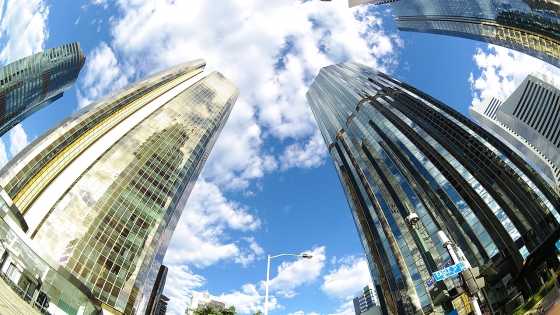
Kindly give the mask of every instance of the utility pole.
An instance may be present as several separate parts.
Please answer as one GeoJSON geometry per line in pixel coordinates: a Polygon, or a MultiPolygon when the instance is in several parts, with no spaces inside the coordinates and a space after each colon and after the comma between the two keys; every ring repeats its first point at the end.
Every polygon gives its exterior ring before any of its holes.
{"type": "Polygon", "coordinates": [[[478,302],[477,293],[480,287],[484,286],[484,278],[478,278],[479,274],[479,267],[471,268],[470,263],[466,260],[459,259],[458,255],[455,249],[455,245],[447,236],[444,231],[438,231],[438,236],[447,250],[452,260],[453,264],[459,263],[460,261],[464,261],[468,269],[467,269],[461,273],[463,281],[463,287],[468,294],[473,309],[474,315],[482,315],[479,303],[478,302]]]}

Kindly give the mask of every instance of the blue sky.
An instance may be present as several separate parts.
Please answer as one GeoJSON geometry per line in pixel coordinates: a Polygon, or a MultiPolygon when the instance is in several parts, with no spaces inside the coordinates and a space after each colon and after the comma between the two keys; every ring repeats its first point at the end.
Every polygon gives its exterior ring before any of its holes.
{"type": "Polygon", "coordinates": [[[108,0],[57,1],[41,0],[0,0],[0,64],[70,41],[79,41],[88,58],[78,82],[61,100],[32,116],[3,137],[0,147],[0,162],[4,163],[35,138],[81,107],[154,71],[195,58],[206,58],[209,69],[221,71],[240,87],[241,96],[191,196],[166,257],[170,270],[166,291],[171,299],[171,314],[182,314],[191,292],[206,292],[216,298],[235,305],[241,313],[247,314],[261,308],[264,294],[262,283],[265,276],[266,253],[313,251],[315,258],[310,261],[286,260],[274,261],[271,291],[274,309],[270,314],[352,314],[350,299],[369,279],[361,247],[346,200],[304,97],[307,87],[320,68],[333,63],[354,60],[388,72],[442,100],[466,114],[470,106],[491,95],[506,97],[529,72],[540,72],[554,80],[558,79],[558,71],[533,58],[470,40],[415,33],[401,33],[396,30],[387,6],[347,9],[346,0],[329,2],[280,0],[222,0],[218,1],[108,0]]]}

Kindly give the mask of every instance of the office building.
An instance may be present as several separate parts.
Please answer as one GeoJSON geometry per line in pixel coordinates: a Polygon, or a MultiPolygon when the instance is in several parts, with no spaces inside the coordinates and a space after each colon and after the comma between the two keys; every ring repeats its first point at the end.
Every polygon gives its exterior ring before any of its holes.
{"type": "Polygon", "coordinates": [[[68,89],[74,84],[85,61],[85,57],[78,43],[71,43],[47,50],[16,61],[5,66],[0,69],[0,136],[22,121],[28,116],[44,107],[62,96],[64,91],[68,89]]]}
{"type": "Polygon", "coordinates": [[[212,147],[225,122],[238,95],[238,89],[218,72],[206,73],[204,61],[193,61],[156,74],[77,113],[35,141],[5,166],[0,173],[0,186],[4,188],[0,193],[22,218],[12,214],[6,217],[14,228],[26,224],[28,236],[36,251],[54,260],[87,286],[106,309],[119,313],[144,313],[168,244],[191,190],[212,147]]]}
{"type": "Polygon", "coordinates": [[[159,315],[162,309],[164,309],[163,313],[164,315],[167,308],[167,303],[169,299],[163,295],[163,293],[167,277],[168,269],[165,265],[161,265],[158,272],[148,303],[145,314],[148,315],[159,315]]]}
{"type": "MultiPolygon", "coordinates": [[[[431,33],[468,38],[502,46],[525,53],[554,65],[560,68],[560,13],[555,9],[558,3],[554,1],[506,0],[473,0],[469,1],[457,0],[399,0],[391,2],[397,25],[400,30],[407,31],[431,33]],[[541,3],[537,7],[535,3],[541,3]]],[[[385,2],[369,1],[366,3],[381,4],[385,2]]]]}
{"type": "Polygon", "coordinates": [[[443,103],[407,84],[359,64],[347,63],[322,68],[307,93],[307,98],[325,141],[346,194],[368,260],[373,281],[381,287],[377,291],[381,305],[390,314],[442,313],[457,294],[456,289],[460,284],[453,278],[433,283],[432,274],[453,262],[438,236],[438,231],[443,231],[457,246],[461,259],[473,266],[485,266],[488,302],[497,307],[521,290],[515,280],[525,276],[521,273],[524,263],[533,252],[559,228],[560,202],[553,188],[520,157],[494,136],[443,103]]]}
{"type": "Polygon", "coordinates": [[[372,286],[369,285],[364,287],[362,292],[358,296],[353,299],[354,310],[356,315],[381,315],[381,310],[378,304],[376,295],[375,290],[372,286]]]}
{"type": "Polygon", "coordinates": [[[560,92],[556,87],[530,75],[520,85],[508,99],[503,103],[497,100],[486,102],[480,107],[470,109],[471,116],[483,127],[501,138],[522,156],[526,158],[551,184],[558,188],[560,181],[560,92]]]}
{"type": "Polygon", "coordinates": [[[158,302],[156,306],[156,310],[154,314],[157,315],[164,315],[166,314],[169,301],[169,299],[167,296],[163,295],[161,295],[158,302]]]}

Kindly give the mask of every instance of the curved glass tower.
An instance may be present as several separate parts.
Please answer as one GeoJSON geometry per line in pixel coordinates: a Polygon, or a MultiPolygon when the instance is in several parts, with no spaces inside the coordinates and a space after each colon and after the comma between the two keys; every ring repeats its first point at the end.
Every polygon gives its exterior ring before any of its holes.
{"type": "Polygon", "coordinates": [[[431,33],[462,37],[498,45],[519,51],[560,67],[560,7],[557,3],[541,0],[409,0],[381,1],[372,0],[354,3],[350,0],[351,7],[364,3],[382,4],[390,1],[399,30],[431,33]]]}
{"type": "Polygon", "coordinates": [[[32,55],[9,64],[0,69],[0,136],[29,116],[62,96],[64,91],[70,88],[74,84],[85,61],[85,57],[78,43],[70,43],[32,55]]]}
{"type": "Polygon", "coordinates": [[[103,304],[106,309],[126,313],[141,313],[145,309],[168,243],[192,188],[211,149],[229,114],[238,94],[237,88],[219,73],[204,73],[204,61],[194,61],[157,74],[81,111],[31,144],[1,171],[0,184],[4,189],[2,193],[22,215],[28,227],[27,234],[36,250],[57,262],[83,282],[103,304]]]}
{"type": "Polygon", "coordinates": [[[347,195],[376,286],[380,287],[379,298],[390,314],[442,313],[442,292],[452,292],[459,284],[456,278],[433,284],[432,274],[450,264],[450,257],[437,234],[441,230],[457,245],[460,256],[472,266],[482,266],[486,273],[488,300],[496,303],[507,298],[516,288],[510,280],[518,276],[527,257],[559,227],[560,218],[558,197],[550,186],[518,156],[496,138],[445,104],[406,84],[359,64],[347,63],[323,68],[311,86],[307,97],[347,195]]]}

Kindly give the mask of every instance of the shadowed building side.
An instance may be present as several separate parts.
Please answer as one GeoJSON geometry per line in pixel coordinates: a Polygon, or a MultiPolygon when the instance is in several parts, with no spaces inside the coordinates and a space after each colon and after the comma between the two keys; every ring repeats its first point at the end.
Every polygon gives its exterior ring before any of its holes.
{"type": "Polygon", "coordinates": [[[462,260],[491,271],[485,275],[489,288],[487,292],[489,301],[497,305],[519,291],[510,281],[518,276],[527,257],[558,229],[560,220],[558,196],[550,185],[521,158],[499,140],[445,104],[406,84],[359,64],[347,63],[322,68],[309,90],[307,98],[330,153],[349,201],[382,306],[390,314],[440,314],[446,310],[461,283],[455,277],[431,285],[432,274],[448,265],[450,257],[437,233],[443,230],[458,247],[462,260]]]}

